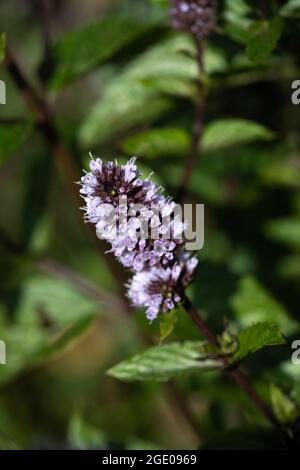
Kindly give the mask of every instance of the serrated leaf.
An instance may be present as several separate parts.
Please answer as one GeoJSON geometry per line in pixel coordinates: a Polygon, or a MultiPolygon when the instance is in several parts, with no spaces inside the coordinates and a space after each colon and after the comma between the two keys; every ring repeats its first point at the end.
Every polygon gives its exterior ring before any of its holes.
{"type": "Polygon", "coordinates": [[[161,128],[157,129],[153,129],[141,132],[132,136],[128,137],[121,142],[121,149],[129,155],[139,155],[146,158],[151,158],[163,156],[171,156],[184,155],[188,149],[190,140],[188,133],[184,130],[180,128],[161,128]]]}
{"type": "Polygon", "coordinates": [[[274,133],[264,126],[256,122],[242,119],[230,118],[213,121],[205,127],[202,144],[202,150],[205,152],[220,150],[231,146],[244,144],[259,140],[269,141],[275,137],[274,133]]]}
{"type": "Polygon", "coordinates": [[[8,125],[4,124],[0,125],[0,167],[7,159],[7,158],[19,148],[27,137],[32,129],[32,123],[13,123],[8,125]]]}
{"type": "Polygon", "coordinates": [[[170,336],[174,329],[177,321],[177,315],[175,310],[171,310],[171,311],[167,313],[162,315],[160,322],[160,343],[161,343],[169,336],[170,336]]]}
{"type": "Polygon", "coordinates": [[[121,380],[128,381],[141,381],[145,380],[164,381],[169,379],[182,372],[194,370],[205,370],[220,367],[220,362],[211,358],[207,355],[205,343],[199,342],[190,342],[169,344],[153,347],[133,357],[118,364],[108,371],[108,375],[121,380]]]}
{"type": "Polygon", "coordinates": [[[280,388],[273,384],[271,384],[270,389],[270,396],[272,405],[275,415],[279,421],[284,424],[292,423],[299,415],[299,411],[295,402],[280,389],[280,388]]]}
{"type": "Polygon", "coordinates": [[[64,35],[56,44],[53,51],[54,69],[53,75],[51,81],[51,86],[55,88],[59,87],[69,82],[83,73],[87,72],[94,67],[110,59],[121,49],[153,27],[152,23],[143,23],[124,18],[112,17],[108,17],[101,20],[84,26],[79,29],[70,32],[64,35]]]}
{"type": "Polygon", "coordinates": [[[241,279],[238,290],[231,298],[231,304],[236,316],[241,324],[246,327],[250,326],[254,323],[267,321],[272,322],[276,322],[286,335],[298,329],[297,322],[290,317],[288,312],[282,304],[275,299],[273,297],[256,279],[251,276],[246,276],[241,279]]]}
{"type": "Polygon", "coordinates": [[[270,20],[263,19],[255,21],[251,26],[250,32],[250,36],[247,41],[247,46],[246,51],[248,58],[252,61],[256,63],[260,63],[266,60],[276,46],[279,40],[282,33],[283,27],[283,20],[280,16],[276,16],[270,20]]]}
{"type": "Polygon", "coordinates": [[[239,332],[238,337],[238,348],[233,357],[233,360],[240,360],[245,357],[255,352],[264,347],[268,346],[272,346],[284,344],[286,340],[283,334],[279,329],[278,325],[267,322],[262,322],[253,325],[239,332]]]}
{"type": "Polygon", "coordinates": [[[5,33],[0,33],[0,64],[4,59],[5,55],[5,51],[6,37],[5,33]]]}
{"type": "Polygon", "coordinates": [[[279,13],[283,16],[285,17],[289,17],[293,18],[298,17],[300,16],[300,0],[289,0],[286,4],[282,6],[279,13]]]}

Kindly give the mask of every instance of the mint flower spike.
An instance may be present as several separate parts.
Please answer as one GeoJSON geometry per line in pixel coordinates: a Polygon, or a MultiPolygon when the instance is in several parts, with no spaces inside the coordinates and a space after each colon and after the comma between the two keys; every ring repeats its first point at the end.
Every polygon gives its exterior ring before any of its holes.
{"type": "Polygon", "coordinates": [[[215,23],[215,0],[170,0],[170,16],[172,28],[191,33],[199,39],[201,39],[209,34],[214,29],[215,23]]]}
{"type": "Polygon", "coordinates": [[[137,273],[133,276],[128,285],[128,296],[134,307],[146,307],[146,316],[148,320],[152,321],[157,318],[160,312],[166,313],[174,308],[181,301],[184,290],[191,281],[198,261],[194,256],[180,263],[176,262],[173,266],[165,269],[161,267],[155,267],[150,270],[137,273]]]}
{"type": "Polygon", "coordinates": [[[110,245],[110,250],[123,265],[135,272],[128,285],[128,296],[134,306],[146,308],[146,316],[151,321],[155,319],[160,312],[167,312],[175,307],[181,300],[185,289],[191,281],[198,262],[196,258],[191,256],[184,248],[183,233],[187,225],[181,219],[181,213],[175,213],[176,204],[169,198],[163,196],[159,187],[148,179],[142,179],[136,165],[135,156],[124,165],[120,165],[116,162],[104,162],[99,158],[90,160],[90,170],[80,180],[81,187],[80,192],[86,204],[83,208],[86,221],[94,224],[98,236],[106,240],[110,245]],[[150,230],[144,238],[145,227],[150,230]]]}
{"type": "Polygon", "coordinates": [[[162,194],[162,189],[148,179],[142,179],[136,165],[136,157],[132,157],[125,165],[120,165],[116,162],[104,162],[99,158],[90,160],[90,170],[80,179],[81,188],[80,192],[85,202],[83,209],[85,213],[84,217],[86,221],[95,224],[97,236],[106,240],[111,246],[110,252],[114,253],[119,262],[125,267],[138,271],[157,265],[167,266],[172,262],[176,253],[183,247],[183,233],[186,225],[177,217],[170,218],[176,204],[162,194]]]}

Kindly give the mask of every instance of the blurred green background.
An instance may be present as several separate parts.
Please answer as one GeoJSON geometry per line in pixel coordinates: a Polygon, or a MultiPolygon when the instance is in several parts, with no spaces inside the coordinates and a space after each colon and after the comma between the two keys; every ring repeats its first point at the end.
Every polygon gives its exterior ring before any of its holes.
{"type": "MultiPolygon", "coordinates": [[[[215,372],[184,374],[172,384],[147,382],[126,384],[105,375],[106,370],[125,358],[145,348],[145,336],[157,345],[159,338],[159,323],[148,324],[142,312],[130,312],[118,290],[128,274],[120,268],[117,275],[111,269],[110,255],[104,255],[105,246],[95,240],[82,221],[73,175],[88,164],[88,151],[107,160],[137,155],[144,175],[155,172],[154,178],[173,196],[178,187],[190,141],[198,74],[193,41],[188,35],[170,30],[165,0],[51,0],[47,1],[1,0],[0,7],[0,55],[0,79],[6,83],[6,105],[0,105],[0,258],[1,262],[0,309],[0,339],[6,341],[7,365],[0,365],[0,448],[100,448],[195,449],[201,445],[237,447],[245,445],[254,448],[276,445],[276,437],[258,429],[265,424],[244,395],[225,377],[215,372]],[[16,80],[4,51],[6,41],[13,59],[48,109],[43,113],[28,101],[27,91],[16,80]],[[52,134],[45,124],[45,114],[56,130],[52,134]]],[[[218,333],[224,328],[224,318],[237,327],[249,326],[253,321],[276,321],[288,339],[286,346],[260,351],[246,362],[252,380],[267,400],[271,382],[285,391],[296,407],[300,405],[300,365],[291,364],[292,341],[300,337],[300,165],[299,108],[291,103],[291,81],[300,79],[299,46],[300,2],[248,2],[244,0],[218,1],[218,27],[204,43],[205,73],[202,78],[206,92],[205,128],[201,152],[188,189],[188,201],[206,204],[205,246],[199,255],[200,262],[196,280],[189,292],[196,305],[203,310],[211,327],[218,333]]],[[[198,332],[182,311],[170,340],[199,339],[198,332]]]]}

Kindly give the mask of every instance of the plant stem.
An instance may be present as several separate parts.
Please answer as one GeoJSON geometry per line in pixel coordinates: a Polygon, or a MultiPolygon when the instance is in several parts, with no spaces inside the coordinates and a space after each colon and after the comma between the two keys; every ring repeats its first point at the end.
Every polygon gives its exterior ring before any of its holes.
{"type": "Polygon", "coordinates": [[[195,38],[196,52],[197,62],[199,70],[200,79],[198,85],[198,93],[195,110],[194,125],[192,136],[191,146],[188,154],[186,160],[177,197],[179,201],[183,201],[187,193],[191,177],[196,165],[202,137],[203,133],[203,122],[205,105],[203,93],[203,85],[201,81],[201,77],[203,73],[203,43],[195,38]]]}
{"type": "MultiPolygon", "coordinates": [[[[228,368],[226,372],[239,386],[245,392],[255,405],[271,424],[277,428],[281,427],[272,411],[272,410],[256,391],[244,373],[240,370],[239,366],[232,369],[228,368]]],[[[205,339],[210,343],[217,346],[219,345],[218,339],[208,326],[201,316],[198,311],[186,296],[184,299],[184,307],[187,313],[191,318],[205,339]]],[[[231,366],[228,358],[224,357],[222,358],[224,367],[231,366]]]]}

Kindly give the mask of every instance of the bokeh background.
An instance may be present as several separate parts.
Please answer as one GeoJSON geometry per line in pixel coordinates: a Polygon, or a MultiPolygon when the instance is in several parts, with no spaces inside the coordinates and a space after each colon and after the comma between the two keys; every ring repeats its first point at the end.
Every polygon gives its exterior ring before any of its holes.
{"type": "MultiPolygon", "coordinates": [[[[276,446],[276,438],[245,396],[226,377],[215,372],[184,374],[171,384],[150,382],[123,383],[106,375],[107,369],[159,339],[159,322],[149,325],[142,312],[132,312],[122,296],[127,273],[113,263],[105,248],[83,222],[77,196],[79,187],[74,184],[81,168],[87,168],[90,152],[107,160],[137,155],[144,175],[155,172],[154,178],[172,195],[176,193],[189,147],[198,75],[194,45],[189,35],[170,30],[166,1],[136,0],[0,0],[0,17],[1,45],[0,79],[6,82],[6,105],[0,105],[0,258],[1,262],[0,309],[0,339],[7,343],[7,365],[0,365],[0,448],[60,448],[193,449],[203,447],[276,446]],[[28,83],[17,80],[16,66],[28,83]]],[[[245,0],[218,1],[218,25],[204,44],[205,128],[201,151],[188,188],[187,201],[206,204],[205,247],[199,254],[200,263],[196,279],[188,294],[203,311],[210,326],[219,333],[227,321],[240,328],[256,321],[276,321],[288,339],[285,346],[263,350],[247,360],[246,366],[256,386],[268,401],[271,383],[285,391],[295,410],[300,403],[300,365],[291,364],[292,340],[299,338],[300,251],[300,195],[299,108],[291,103],[291,81],[300,79],[299,48],[299,2],[249,2],[245,0]]],[[[179,312],[177,325],[169,340],[199,339],[199,334],[184,312],[179,312]]]]}

